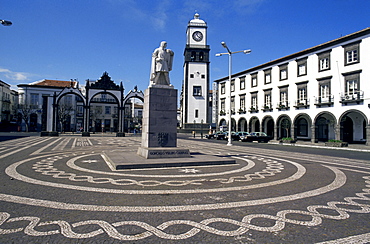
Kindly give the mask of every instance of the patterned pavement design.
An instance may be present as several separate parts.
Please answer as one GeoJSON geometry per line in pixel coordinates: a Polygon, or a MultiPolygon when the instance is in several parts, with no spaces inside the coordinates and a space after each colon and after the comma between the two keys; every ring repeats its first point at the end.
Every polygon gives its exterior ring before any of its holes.
{"type": "MultiPolygon", "coordinates": [[[[36,237],[52,237],[88,240],[105,237],[112,240],[129,241],[149,240],[157,242],[163,240],[202,240],[202,235],[227,238],[228,242],[253,241],[252,234],[257,236],[261,233],[281,233],[286,229],[302,227],[310,228],[324,225],[329,220],[339,221],[350,220],[352,216],[362,216],[370,213],[370,161],[351,160],[326,156],[320,156],[262,149],[257,153],[251,148],[239,146],[228,147],[226,153],[223,145],[203,141],[179,140],[180,146],[189,148],[193,152],[235,158],[238,164],[232,165],[163,168],[159,169],[111,170],[108,166],[103,154],[108,150],[120,153],[136,151],[141,138],[100,138],[62,137],[58,138],[30,137],[0,143],[0,158],[5,159],[24,152],[24,158],[7,162],[2,173],[20,186],[26,186],[27,190],[13,191],[4,187],[0,193],[0,201],[7,203],[0,208],[0,240],[11,240],[13,235],[36,237]],[[88,213],[91,218],[80,221],[56,216],[48,217],[48,212],[53,210],[77,213],[88,213]],[[31,208],[43,209],[42,214],[19,214],[12,208],[6,209],[14,204],[31,208]],[[118,213],[162,216],[157,221],[132,215],[116,221],[112,220],[112,215],[118,213]],[[114,199],[110,204],[106,204],[105,199],[114,199]],[[239,210],[238,215],[226,213],[239,210]],[[268,206],[277,206],[272,212],[268,206]],[[95,203],[89,202],[87,198],[95,200],[95,203]],[[138,199],[151,199],[146,202],[138,199]],[[167,201],[161,199],[165,196],[167,201]]],[[[362,234],[338,239],[336,243],[356,242],[365,243],[370,240],[370,234],[362,234]]],[[[333,243],[326,239],[323,243],[333,243]]]]}

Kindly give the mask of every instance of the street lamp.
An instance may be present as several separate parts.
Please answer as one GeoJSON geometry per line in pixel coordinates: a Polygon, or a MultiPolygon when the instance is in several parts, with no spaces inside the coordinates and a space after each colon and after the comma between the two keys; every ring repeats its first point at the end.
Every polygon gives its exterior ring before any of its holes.
{"type": "Polygon", "coordinates": [[[0,23],[5,26],[11,26],[12,24],[12,22],[10,21],[4,20],[0,20],[0,23]]]}
{"type": "Polygon", "coordinates": [[[251,53],[251,51],[250,49],[232,52],[230,50],[226,44],[225,42],[221,42],[221,44],[227,51],[227,53],[217,53],[216,56],[229,55],[229,94],[228,92],[229,98],[229,111],[228,118],[229,122],[228,131],[228,141],[227,146],[232,146],[231,129],[232,122],[231,121],[231,109],[232,111],[231,102],[231,82],[232,64],[232,54],[238,53],[242,53],[247,54],[251,53]]]}

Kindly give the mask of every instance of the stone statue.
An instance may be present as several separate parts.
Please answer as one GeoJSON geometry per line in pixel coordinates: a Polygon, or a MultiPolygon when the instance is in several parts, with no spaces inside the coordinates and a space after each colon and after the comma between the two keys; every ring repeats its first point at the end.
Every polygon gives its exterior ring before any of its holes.
{"type": "Polygon", "coordinates": [[[171,49],[166,49],[167,45],[167,42],[163,41],[162,41],[159,47],[155,49],[152,55],[152,62],[151,66],[150,83],[152,85],[165,85],[170,86],[169,71],[172,71],[172,66],[174,53],[171,49]]]}

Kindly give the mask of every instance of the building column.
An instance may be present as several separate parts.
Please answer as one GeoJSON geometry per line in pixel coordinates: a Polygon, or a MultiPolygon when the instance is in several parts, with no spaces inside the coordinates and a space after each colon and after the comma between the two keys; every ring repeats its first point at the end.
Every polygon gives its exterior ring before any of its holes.
{"type": "Polygon", "coordinates": [[[370,146],[370,124],[367,124],[366,129],[366,145],[369,146],[370,146]]]}
{"type": "Polygon", "coordinates": [[[90,106],[84,106],[84,127],[83,131],[85,132],[89,132],[89,124],[90,110],[90,106]]]}
{"type": "Polygon", "coordinates": [[[292,123],[290,131],[291,135],[291,137],[294,141],[296,138],[295,134],[296,128],[294,124],[293,124],[292,123]]]}
{"type": "Polygon", "coordinates": [[[318,128],[314,125],[312,125],[311,128],[311,143],[316,143],[316,128],[318,128]]]}
{"type": "Polygon", "coordinates": [[[342,126],[335,124],[334,123],[333,128],[335,135],[335,140],[341,140],[341,135],[340,137],[341,128],[342,126]]]}
{"type": "Polygon", "coordinates": [[[278,126],[274,126],[274,140],[277,141],[278,139],[278,126]]]}
{"type": "Polygon", "coordinates": [[[119,107],[118,110],[118,132],[123,132],[124,126],[124,107],[119,107]]]}

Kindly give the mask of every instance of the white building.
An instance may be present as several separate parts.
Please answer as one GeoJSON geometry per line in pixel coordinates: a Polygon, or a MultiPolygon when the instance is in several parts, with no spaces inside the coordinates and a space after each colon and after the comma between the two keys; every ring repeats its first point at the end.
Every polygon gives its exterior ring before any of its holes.
{"type": "Polygon", "coordinates": [[[193,19],[189,21],[186,33],[186,46],[184,52],[184,77],[180,102],[182,119],[181,122],[181,127],[185,129],[195,129],[194,126],[198,127],[211,122],[211,112],[209,104],[209,64],[210,66],[209,57],[210,48],[207,44],[207,25],[205,21],[199,18],[199,14],[195,14],[193,19]]]}
{"type": "Polygon", "coordinates": [[[16,91],[12,90],[10,85],[0,80],[0,112],[1,110],[0,119],[0,127],[1,125],[0,131],[11,129],[9,128],[10,122],[16,121],[16,110],[18,103],[17,98],[18,100],[18,94],[16,91]]]}
{"type": "MultiPolygon", "coordinates": [[[[44,79],[45,80],[38,81],[28,84],[21,84],[17,85],[18,87],[19,99],[19,104],[24,107],[26,107],[29,112],[29,131],[46,131],[47,120],[51,120],[52,115],[47,113],[52,105],[47,102],[55,93],[60,93],[64,88],[69,87],[76,87],[77,83],[73,81],[52,80],[44,79]]],[[[77,104],[76,97],[71,95],[67,95],[64,99],[63,103],[67,105],[73,106],[73,112],[68,120],[65,125],[64,131],[76,131],[76,111],[78,111],[76,107],[77,104]]],[[[24,131],[26,130],[26,125],[24,120],[21,126],[21,130],[24,131]]]]}
{"type": "Polygon", "coordinates": [[[335,139],[353,143],[365,143],[370,136],[370,27],[360,31],[272,61],[243,71],[232,75],[231,84],[228,77],[215,80],[218,89],[217,100],[217,122],[219,127],[228,124],[227,113],[232,112],[232,131],[264,131],[276,140],[286,137],[291,137],[297,140],[307,140],[313,142],[335,139]],[[227,97],[231,89],[231,100],[227,97]]]}

